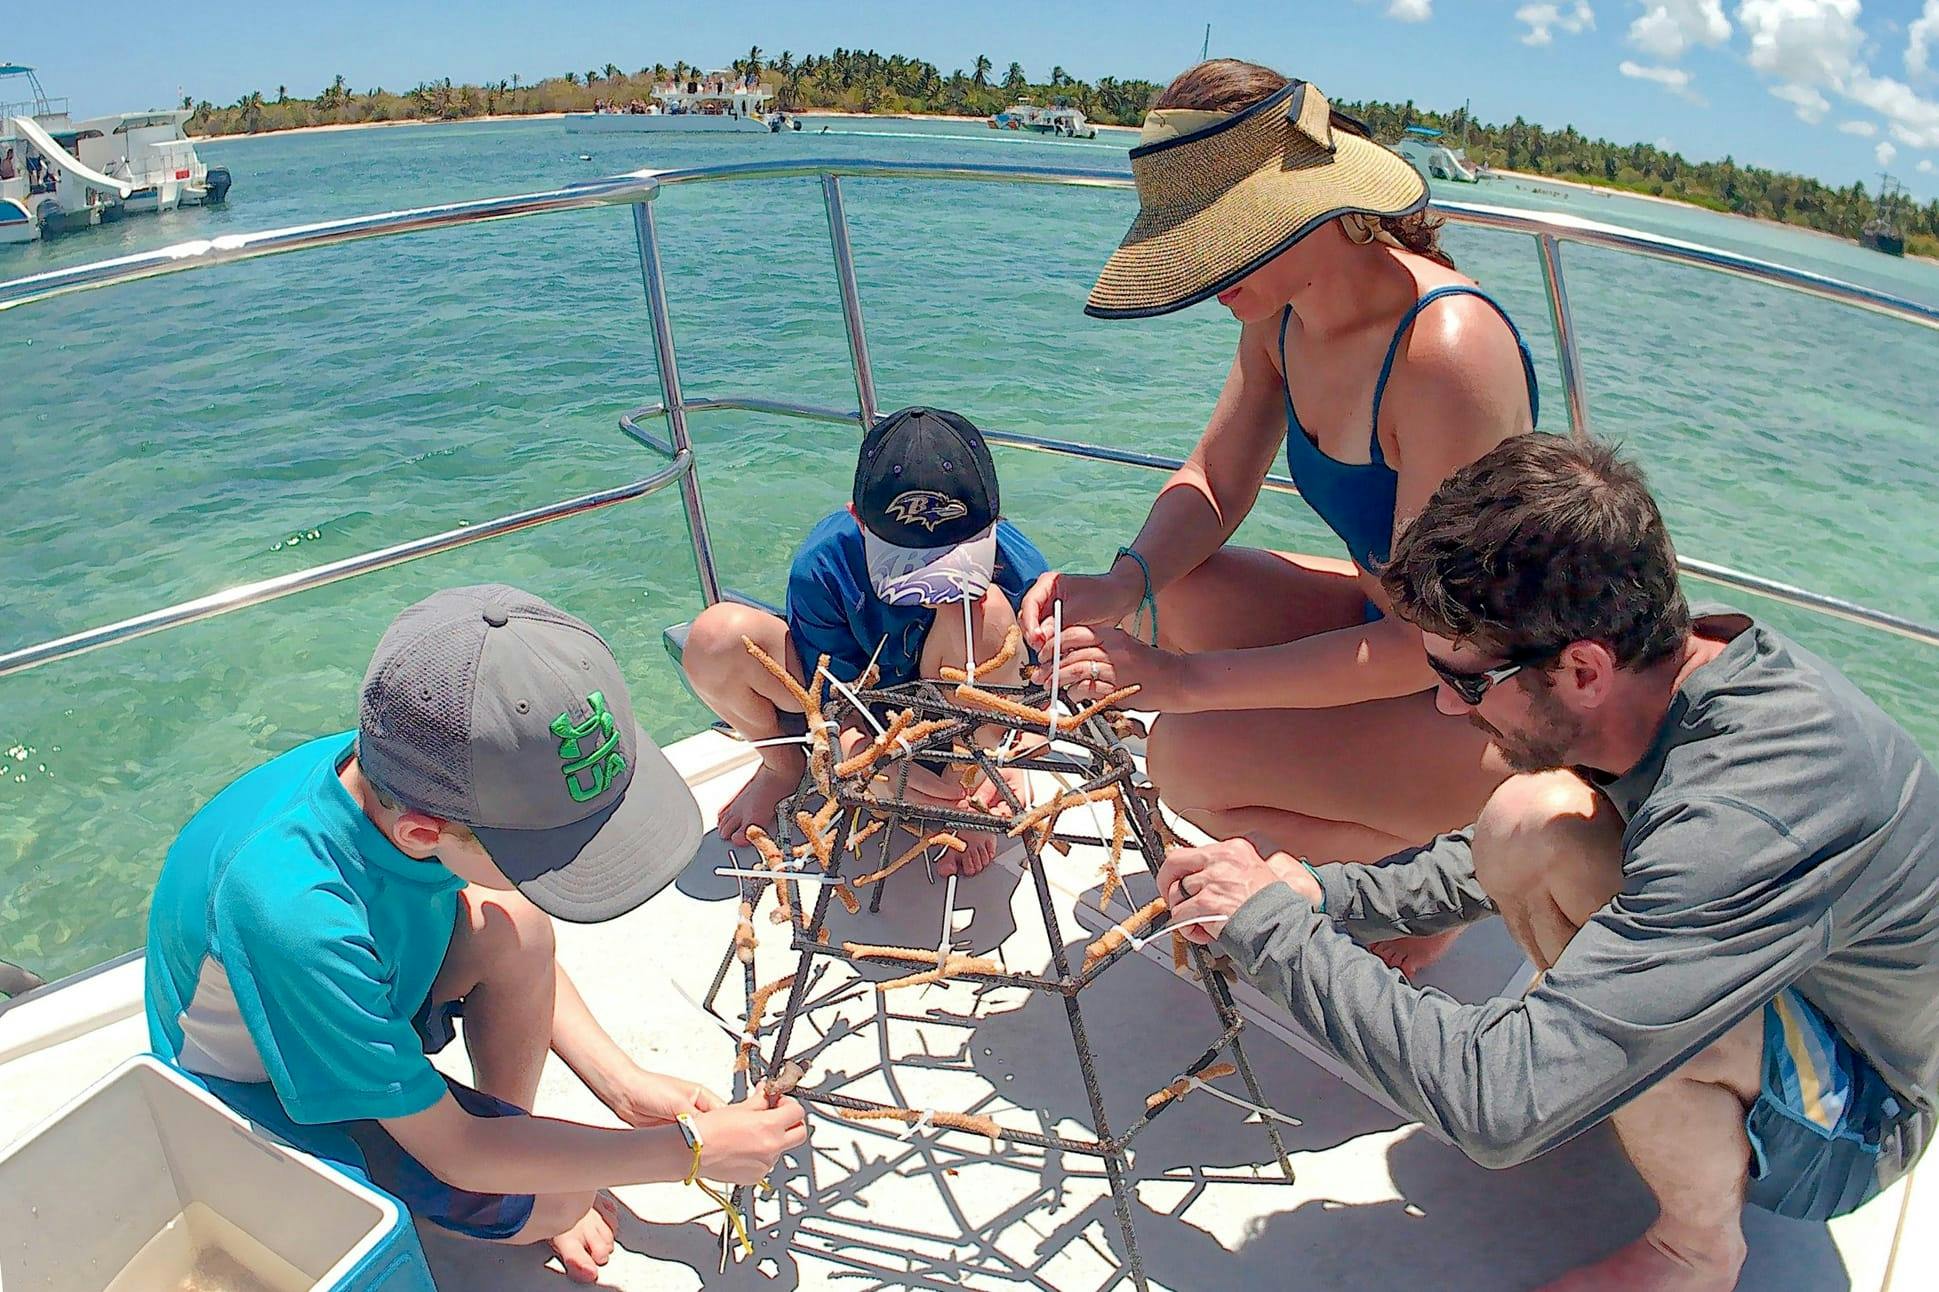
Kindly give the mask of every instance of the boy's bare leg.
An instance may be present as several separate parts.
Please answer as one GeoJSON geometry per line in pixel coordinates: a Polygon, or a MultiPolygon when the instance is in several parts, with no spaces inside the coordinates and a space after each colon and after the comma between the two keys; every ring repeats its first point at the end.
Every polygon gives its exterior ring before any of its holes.
{"type": "MultiPolygon", "coordinates": [[[[556,981],[553,928],[550,919],[516,891],[486,890],[473,885],[462,890],[451,944],[432,989],[433,1001],[464,1000],[464,1036],[475,1088],[526,1110],[532,1109],[542,1069],[551,1042],[556,981]]],[[[538,1196],[531,1219],[507,1244],[550,1242],[570,1278],[593,1283],[613,1252],[617,1206],[605,1195],[574,1194],[538,1196]]]]}
{"type": "MultiPolygon", "coordinates": [[[[1623,1149],[1659,1204],[1659,1215],[1643,1235],[1600,1260],[1567,1273],[1543,1292],[1725,1292],[1734,1287],[1747,1252],[1740,1222],[1751,1159],[1744,1119],[1758,1092],[1762,1015],[1760,1010],[1610,1117],[1623,1149]]],[[[1569,772],[1512,777],[1491,798],[1477,823],[1474,851],[1477,878],[1499,909],[1515,939],[1543,971],[1553,966],[1578,930],[1621,889],[1621,820],[1604,798],[1569,772]]]]}
{"type": "Polygon", "coordinates": [[[552,1036],[556,977],[551,919],[515,890],[495,891],[469,885],[462,890],[452,940],[431,991],[433,1001],[464,1001],[464,1037],[476,1088],[523,1109],[531,1110],[552,1036]]]}
{"type": "MultiPolygon", "coordinates": [[[[743,636],[753,641],[805,685],[806,675],[782,620],[755,608],[721,601],[703,612],[693,623],[684,654],[684,668],[695,691],[711,709],[750,742],[781,736],[781,714],[802,712],[789,690],[746,651],[743,636]]],[[[760,748],[761,766],[746,786],[722,809],[716,825],[721,838],[730,844],[745,845],[750,824],[773,831],[777,806],[799,787],[806,765],[806,747],[796,743],[760,748]]]]}
{"type": "MultiPolygon", "coordinates": [[[[939,680],[943,666],[964,669],[967,657],[964,617],[961,605],[953,604],[937,607],[935,620],[925,638],[919,664],[921,677],[939,680]]],[[[972,604],[969,618],[975,639],[974,659],[980,664],[998,655],[1010,631],[1017,622],[1014,608],[1001,590],[992,586],[981,600],[972,604]]],[[[959,856],[948,857],[937,866],[945,876],[958,870],[965,876],[976,875],[993,861],[999,840],[993,835],[980,832],[963,832],[967,850],[959,856]]],[[[1026,655],[1021,646],[1013,659],[994,672],[985,674],[981,681],[999,685],[1016,685],[1021,681],[1026,655]]],[[[979,744],[994,745],[1005,729],[992,728],[975,732],[979,744]]]]}

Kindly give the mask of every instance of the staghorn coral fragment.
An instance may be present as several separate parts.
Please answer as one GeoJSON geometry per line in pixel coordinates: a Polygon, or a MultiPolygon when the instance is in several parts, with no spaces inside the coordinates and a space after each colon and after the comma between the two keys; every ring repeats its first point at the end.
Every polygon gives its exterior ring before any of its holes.
{"type": "MultiPolygon", "coordinates": [[[[1184,1095],[1192,1088],[1193,1080],[1191,1076],[1183,1076],[1146,1098],[1147,1111],[1153,1111],[1165,1104],[1184,1095]]],[[[1222,1061],[1211,1065],[1196,1075],[1201,1082],[1236,1074],[1237,1069],[1232,1063],[1222,1061]]]]}
{"type": "Polygon", "coordinates": [[[1096,963],[1108,957],[1160,916],[1168,912],[1170,908],[1164,898],[1159,896],[1088,945],[1080,971],[1088,973],[1096,963]]]}
{"type": "Polygon", "coordinates": [[[754,959],[756,936],[752,919],[753,903],[751,899],[743,898],[740,903],[734,941],[735,954],[741,963],[751,965],[754,959]]]}
{"type": "Polygon", "coordinates": [[[914,720],[914,710],[906,709],[891,718],[890,725],[863,750],[837,764],[834,769],[837,778],[847,779],[870,769],[883,757],[914,720]]]}
{"type": "Polygon", "coordinates": [[[1101,907],[1107,907],[1114,893],[1122,884],[1120,868],[1128,824],[1128,813],[1121,795],[1114,805],[1113,830],[1110,851],[1103,870],[1104,881],[1099,903],[1101,907]]]}
{"type": "Polygon", "coordinates": [[[755,846],[769,870],[777,872],[773,887],[777,895],[778,909],[770,914],[776,924],[793,920],[793,907],[790,881],[782,877],[787,870],[786,861],[780,849],[759,825],[750,825],[747,830],[748,839],[755,846]]]}
{"type": "Polygon", "coordinates": [[[1037,827],[1047,820],[1052,821],[1066,809],[1093,802],[1114,801],[1120,797],[1120,789],[1115,783],[1084,793],[1062,792],[1048,802],[1019,818],[1009,827],[1008,834],[1012,837],[1019,837],[1027,830],[1037,827]]]}
{"type": "MultiPolygon", "coordinates": [[[[928,1121],[935,1126],[983,1135],[994,1144],[1002,1138],[1002,1128],[992,1119],[986,1116],[938,1111],[930,1111],[927,1115],[928,1121]]],[[[897,1120],[913,1126],[924,1120],[924,1113],[905,1108],[881,1107],[865,1109],[838,1109],[839,1116],[852,1121],[897,1120]]]]}
{"type": "Polygon", "coordinates": [[[853,882],[855,888],[865,887],[884,879],[920,855],[929,847],[941,846],[958,853],[965,851],[967,844],[953,833],[942,830],[920,839],[888,865],[875,872],[856,878],[853,882]]]}
{"type": "Polygon", "coordinates": [[[1060,720],[1060,725],[1067,730],[1077,727],[1107,709],[1140,692],[1142,687],[1136,683],[1114,691],[1084,707],[1068,718],[1060,720]]]}
{"type": "Polygon", "coordinates": [[[1030,723],[1048,726],[1051,716],[1045,711],[981,689],[966,683],[957,685],[954,695],[960,703],[998,713],[1030,723]]]}
{"type": "Polygon", "coordinates": [[[745,650],[773,676],[782,683],[789,693],[801,706],[805,715],[811,708],[809,692],[793,679],[792,675],[760,646],[747,636],[742,635],[745,650]]]}

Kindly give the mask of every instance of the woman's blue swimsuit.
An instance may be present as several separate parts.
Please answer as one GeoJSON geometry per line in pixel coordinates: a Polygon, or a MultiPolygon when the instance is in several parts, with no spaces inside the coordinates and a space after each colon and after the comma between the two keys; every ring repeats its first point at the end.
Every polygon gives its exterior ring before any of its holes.
{"type": "MultiPolygon", "coordinates": [[[[1505,320],[1515,338],[1525,370],[1532,421],[1540,415],[1537,378],[1528,345],[1503,307],[1476,287],[1449,284],[1424,293],[1403,316],[1390,342],[1374,393],[1369,463],[1344,463],[1324,453],[1306,433],[1295,411],[1288,380],[1283,382],[1288,430],[1286,445],[1288,471],[1307,503],[1345,543],[1354,561],[1363,569],[1374,569],[1390,555],[1397,496],[1397,473],[1386,464],[1377,430],[1381,401],[1402,341],[1422,310],[1436,300],[1449,295],[1473,295],[1488,303],[1505,320]]],[[[1286,367],[1285,339],[1292,312],[1289,306],[1282,318],[1279,341],[1282,370],[1286,367]]]]}

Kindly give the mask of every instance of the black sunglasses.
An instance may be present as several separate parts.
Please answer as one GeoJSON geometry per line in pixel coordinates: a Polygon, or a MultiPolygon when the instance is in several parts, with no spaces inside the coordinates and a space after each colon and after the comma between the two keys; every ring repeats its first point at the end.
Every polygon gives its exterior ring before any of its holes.
{"type": "Polygon", "coordinates": [[[1501,665],[1474,672],[1466,672],[1453,669],[1429,653],[1426,657],[1428,664],[1438,677],[1468,706],[1478,706],[1490,689],[1529,667],[1549,662],[1559,657],[1562,648],[1543,648],[1515,653],[1501,665]]]}

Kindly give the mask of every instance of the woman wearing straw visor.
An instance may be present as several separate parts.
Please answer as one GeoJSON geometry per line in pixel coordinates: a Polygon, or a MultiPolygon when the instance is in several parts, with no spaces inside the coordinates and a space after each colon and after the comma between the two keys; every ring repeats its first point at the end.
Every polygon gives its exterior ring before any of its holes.
{"type": "MultiPolygon", "coordinates": [[[[1257,833],[1314,861],[1378,859],[1472,819],[1505,773],[1480,729],[1440,713],[1418,631],[1390,616],[1373,570],[1388,557],[1393,537],[1450,473],[1536,422],[1538,389],[1527,348],[1510,319],[1441,252],[1422,177],[1310,86],[1238,60],[1210,60],[1180,75],[1160,97],[1131,156],[1141,210],[1093,289],[1086,312],[1107,319],[1149,318],[1214,298],[1241,323],[1236,357],[1197,448],[1159,494],[1142,529],[1103,575],[1045,574],[1025,599],[1019,617],[1040,659],[1050,660],[1054,603],[1062,601],[1061,683],[1078,700],[1139,683],[1139,704],[1163,713],[1151,738],[1150,771],[1170,804],[1217,836],[1257,833]],[[1345,545],[1345,559],[1226,546],[1256,501],[1282,445],[1300,493],[1345,545]]],[[[1433,960],[1445,943],[1412,938],[1383,946],[1388,961],[1411,973],[1433,960]]]]}

